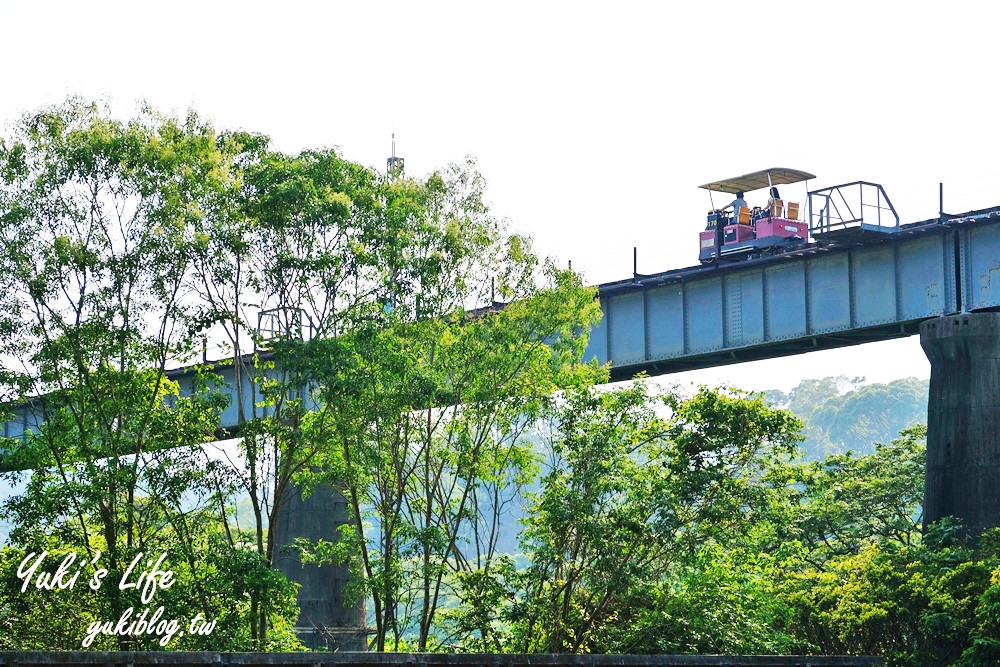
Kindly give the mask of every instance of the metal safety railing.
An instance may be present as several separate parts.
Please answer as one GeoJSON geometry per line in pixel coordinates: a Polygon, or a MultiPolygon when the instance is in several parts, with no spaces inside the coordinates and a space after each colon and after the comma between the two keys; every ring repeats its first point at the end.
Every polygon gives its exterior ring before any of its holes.
{"type": "Polygon", "coordinates": [[[310,340],[315,333],[315,326],[309,315],[299,308],[289,307],[277,307],[272,309],[261,310],[258,314],[258,323],[257,328],[258,344],[266,347],[268,343],[277,340],[310,340]]]}
{"type": "Polygon", "coordinates": [[[863,181],[852,182],[808,192],[808,209],[810,232],[815,236],[852,228],[874,231],[887,232],[895,231],[899,226],[899,216],[880,184],[863,181]]]}

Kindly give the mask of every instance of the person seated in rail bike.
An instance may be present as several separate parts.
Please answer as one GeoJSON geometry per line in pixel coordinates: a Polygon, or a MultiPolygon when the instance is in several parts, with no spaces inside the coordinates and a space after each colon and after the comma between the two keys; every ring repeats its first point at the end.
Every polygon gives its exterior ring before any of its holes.
{"type": "Polygon", "coordinates": [[[721,211],[730,218],[732,224],[738,224],[739,212],[741,207],[749,209],[748,205],[744,197],[744,192],[736,192],[736,198],[729,205],[721,211]]]}
{"type": "Polygon", "coordinates": [[[744,198],[744,192],[737,192],[734,201],[729,205],[732,209],[734,218],[738,215],[738,211],[740,207],[748,207],[746,200],[744,198]]]}
{"type": "Polygon", "coordinates": [[[780,216],[781,212],[776,209],[775,205],[776,201],[780,205],[781,202],[779,193],[776,187],[770,187],[769,196],[765,207],[754,207],[753,221],[761,219],[769,218],[773,216],[780,216]]]}
{"type": "Polygon", "coordinates": [[[781,204],[781,199],[777,187],[771,187],[769,196],[767,204],[767,210],[773,214],[775,210],[775,203],[781,204]]]}

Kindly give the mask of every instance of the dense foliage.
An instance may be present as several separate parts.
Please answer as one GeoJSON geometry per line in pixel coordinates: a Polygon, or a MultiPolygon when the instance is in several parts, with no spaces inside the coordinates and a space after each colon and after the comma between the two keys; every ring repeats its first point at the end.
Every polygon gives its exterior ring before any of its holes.
{"type": "MultiPolygon", "coordinates": [[[[515,436],[556,390],[606,379],[605,369],[580,362],[589,327],[600,314],[593,292],[574,274],[537,260],[526,237],[508,234],[483,201],[484,183],[470,159],[420,179],[376,173],[326,150],[287,155],[269,149],[267,137],[244,132],[220,133],[193,114],[178,120],[147,110],[123,123],[99,105],[73,100],[22,118],[0,146],[0,398],[29,411],[37,428],[5,443],[4,465],[25,489],[4,505],[3,516],[13,526],[5,555],[10,562],[27,563],[44,549],[54,571],[57,554],[75,553],[83,575],[107,569],[108,581],[121,580],[138,554],[169,553],[176,578],[174,614],[199,613],[218,622],[212,637],[178,636],[172,646],[270,650],[295,645],[293,587],[275,570],[284,545],[276,518],[298,496],[297,488],[333,482],[348,500],[352,519],[332,548],[357,572],[355,593],[372,600],[376,648],[401,642],[414,623],[409,577],[421,577],[418,648],[427,646],[441,601],[444,574],[459,555],[459,536],[483,517],[474,510],[490,502],[483,484],[508,495],[507,477],[531,466],[515,436]],[[168,367],[193,362],[209,344],[231,364],[233,402],[217,391],[219,367],[194,366],[181,387],[166,376],[168,367]],[[240,456],[213,460],[197,444],[218,438],[221,411],[235,412],[240,456]],[[236,523],[232,512],[242,497],[248,499],[252,520],[236,523]],[[381,545],[366,532],[372,517],[383,535],[381,545]],[[492,310],[496,298],[510,305],[492,310]]],[[[20,592],[15,576],[0,612],[16,645],[77,648],[79,640],[37,629],[63,596],[81,595],[79,619],[65,618],[67,627],[84,627],[91,618],[112,622],[138,612],[134,596],[114,585],[20,592]]],[[[154,639],[116,630],[93,645],[148,649],[154,639]]],[[[303,559],[322,551],[332,545],[303,545],[303,559]]]]}

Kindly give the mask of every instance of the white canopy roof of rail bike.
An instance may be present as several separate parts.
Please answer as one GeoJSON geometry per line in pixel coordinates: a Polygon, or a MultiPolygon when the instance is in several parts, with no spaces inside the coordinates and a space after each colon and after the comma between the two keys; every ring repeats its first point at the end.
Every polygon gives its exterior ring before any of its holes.
{"type": "Polygon", "coordinates": [[[733,178],[725,179],[699,186],[703,189],[734,194],[741,192],[749,192],[770,187],[776,185],[795,183],[806,180],[814,179],[815,175],[802,171],[784,168],[770,168],[733,178]]]}

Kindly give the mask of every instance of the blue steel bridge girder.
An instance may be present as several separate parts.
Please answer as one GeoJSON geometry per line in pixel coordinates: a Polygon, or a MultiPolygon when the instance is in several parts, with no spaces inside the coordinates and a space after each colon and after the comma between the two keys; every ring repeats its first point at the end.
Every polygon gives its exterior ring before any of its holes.
{"type": "Polygon", "coordinates": [[[966,222],[930,222],[906,226],[891,234],[874,234],[850,244],[813,244],[798,251],[752,261],[693,268],[600,285],[603,320],[593,332],[586,356],[612,362],[612,378],[619,381],[642,371],[655,375],[795,354],[917,334],[921,321],[970,309],[981,310],[1000,307],[1000,211],[991,216],[968,217],[966,222]]]}

